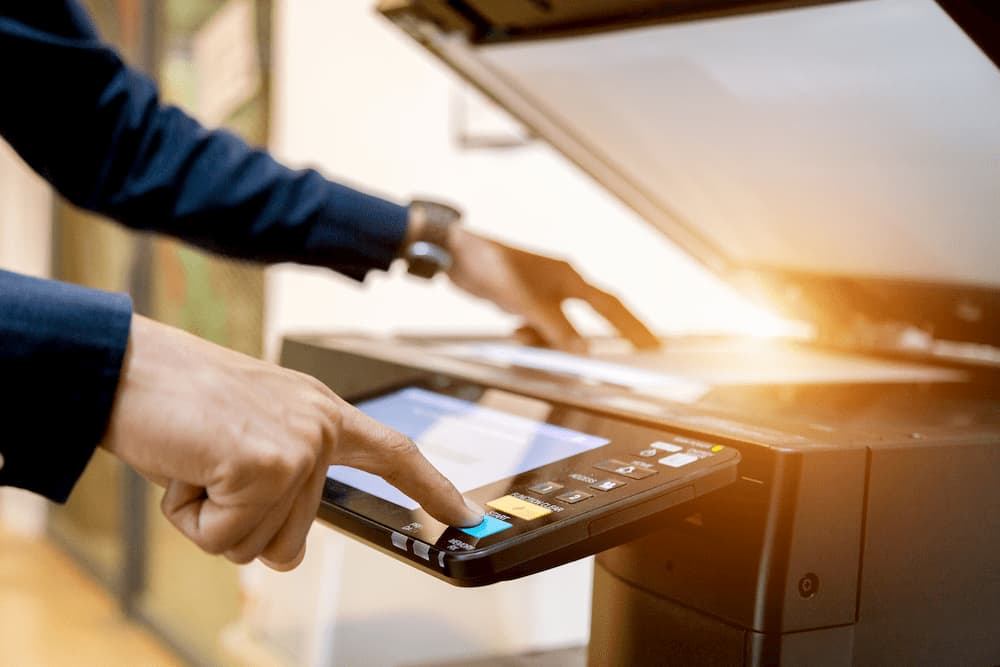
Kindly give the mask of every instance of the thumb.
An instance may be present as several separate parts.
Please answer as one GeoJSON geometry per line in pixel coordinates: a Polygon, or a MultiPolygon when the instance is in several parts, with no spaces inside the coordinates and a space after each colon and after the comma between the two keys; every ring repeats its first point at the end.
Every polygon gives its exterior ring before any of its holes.
{"type": "Polygon", "coordinates": [[[208,494],[205,488],[172,479],[168,484],[161,502],[161,510],[165,517],[183,534],[203,550],[212,554],[220,554],[234,546],[247,535],[261,518],[261,512],[255,512],[253,507],[229,508],[217,504],[208,494]]]}

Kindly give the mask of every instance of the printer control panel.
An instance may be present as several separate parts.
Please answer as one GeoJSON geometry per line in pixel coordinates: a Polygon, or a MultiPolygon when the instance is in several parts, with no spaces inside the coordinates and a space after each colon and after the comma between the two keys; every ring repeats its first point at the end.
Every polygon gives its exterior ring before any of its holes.
{"type": "MultiPolygon", "coordinates": [[[[456,381],[451,383],[413,384],[355,401],[358,408],[413,439],[426,457],[468,498],[487,510],[482,524],[469,528],[450,527],[437,522],[408,497],[382,479],[355,469],[335,465],[329,470],[321,517],[342,530],[376,543],[381,549],[449,579],[489,577],[538,555],[588,551],[587,540],[700,495],[735,481],[740,452],[723,443],[653,428],[601,413],[529,398],[493,388],[456,381]]],[[[606,547],[594,542],[592,553],[606,547]]]]}

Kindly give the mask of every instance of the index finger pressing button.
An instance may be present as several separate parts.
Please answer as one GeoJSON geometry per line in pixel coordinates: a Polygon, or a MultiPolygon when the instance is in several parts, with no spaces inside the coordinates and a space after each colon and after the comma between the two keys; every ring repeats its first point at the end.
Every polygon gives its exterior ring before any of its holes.
{"type": "Polygon", "coordinates": [[[477,538],[483,538],[511,528],[512,524],[488,515],[486,515],[482,523],[477,526],[470,528],[463,528],[462,531],[471,536],[477,538]]]}

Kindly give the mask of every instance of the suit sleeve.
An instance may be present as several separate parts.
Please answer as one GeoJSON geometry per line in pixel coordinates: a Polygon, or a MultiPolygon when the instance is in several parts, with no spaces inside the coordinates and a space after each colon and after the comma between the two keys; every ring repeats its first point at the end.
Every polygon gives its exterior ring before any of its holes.
{"type": "MultiPolygon", "coordinates": [[[[161,104],[154,83],[125,65],[117,53],[100,39],[77,0],[0,3],[0,91],[0,133],[29,165],[71,202],[135,228],[166,233],[227,256],[262,262],[290,261],[329,267],[360,281],[371,268],[387,269],[405,235],[406,208],[326,179],[313,170],[292,171],[228,132],[208,130],[177,108],[161,104]]],[[[64,502],[103,435],[112,407],[129,335],[131,304],[127,297],[0,271],[0,399],[4,424],[0,436],[0,484],[22,487],[64,502]]]]}
{"type": "Polygon", "coordinates": [[[68,201],[134,228],[165,233],[228,256],[267,263],[288,261],[329,267],[360,280],[370,268],[387,269],[405,235],[406,208],[326,179],[313,170],[290,170],[227,131],[207,129],[179,109],[161,104],[154,83],[125,65],[117,53],[101,41],[76,1],[11,3],[0,12],[0,54],[6,65],[0,69],[0,87],[5,93],[0,109],[0,133],[30,166],[50,182],[68,201]]]}
{"type": "Polygon", "coordinates": [[[129,297],[0,271],[0,401],[3,423],[0,432],[0,485],[22,487],[60,503],[65,501],[104,433],[113,404],[130,330],[131,304],[129,297]]]}

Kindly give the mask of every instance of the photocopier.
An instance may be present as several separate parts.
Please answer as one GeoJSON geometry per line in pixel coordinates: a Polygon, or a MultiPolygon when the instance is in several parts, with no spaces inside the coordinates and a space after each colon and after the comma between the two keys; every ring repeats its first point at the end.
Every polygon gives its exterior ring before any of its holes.
{"type": "MultiPolygon", "coordinates": [[[[493,338],[288,335],[281,362],[314,375],[349,400],[394,392],[395,400],[475,415],[474,427],[525,429],[524,422],[462,407],[494,390],[516,411],[542,401],[565,420],[545,432],[579,442],[611,422],[672,433],[655,453],[646,442],[605,481],[567,468],[549,487],[583,485],[557,502],[541,482],[506,497],[491,520],[517,526],[518,511],[573,517],[581,497],[606,497],[599,485],[641,488],[628,474],[657,467],[637,458],[689,448],[675,463],[734,449],[734,474],[716,489],[617,517],[638,527],[596,557],[589,662],[593,665],[1000,665],[1000,68],[1000,16],[994,2],[949,0],[383,0],[383,14],[701,263],[744,293],[809,326],[810,336],[794,340],[687,337],[666,340],[659,351],[630,351],[611,339],[594,341],[591,356],[576,358],[493,338]]],[[[445,577],[477,540],[408,525],[365,537],[382,550],[445,577]]],[[[368,496],[326,518],[365,511],[368,496]]]]}

